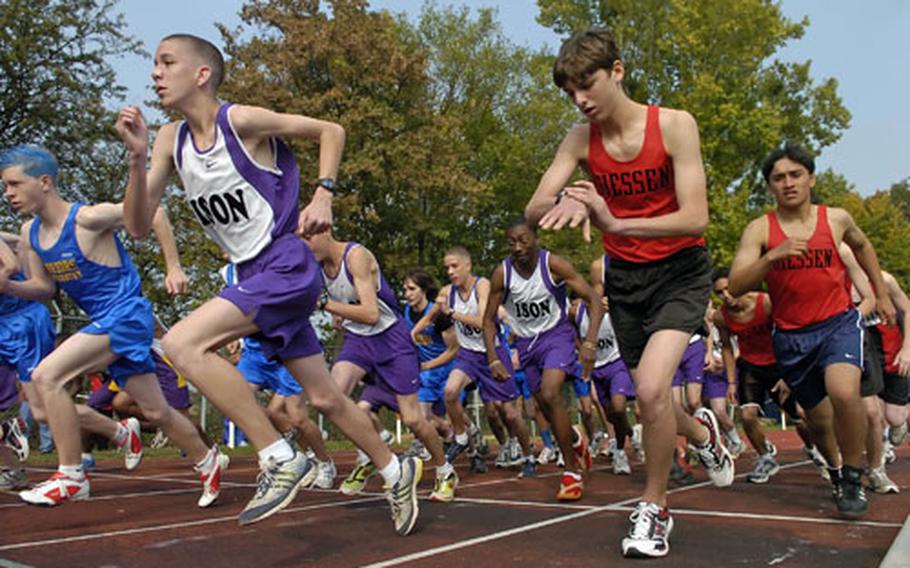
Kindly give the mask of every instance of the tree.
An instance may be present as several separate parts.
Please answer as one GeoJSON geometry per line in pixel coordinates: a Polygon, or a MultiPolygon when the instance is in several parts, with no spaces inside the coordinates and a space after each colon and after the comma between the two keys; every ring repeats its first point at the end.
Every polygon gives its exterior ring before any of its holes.
{"type": "Polygon", "coordinates": [[[677,0],[538,0],[540,23],[565,35],[592,26],[606,27],[615,34],[626,68],[625,85],[632,99],[688,110],[699,122],[712,216],[707,235],[716,263],[729,262],[745,224],[768,204],[758,172],[763,157],[786,139],[816,152],[836,141],[849,123],[850,116],[837,93],[837,81],[828,78],[817,84],[809,77],[810,63],[786,63],[773,57],[787,42],[802,37],[809,19],[794,23],[783,16],[777,3],[766,0],[705,0],[698,2],[677,0]]]}
{"type": "MultiPolygon", "coordinates": [[[[123,98],[126,88],[118,84],[109,60],[128,54],[145,54],[138,41],[126,34],[124,17],[113,9],[117,0],[0,0],[0,150],[22,143],[44,146],[55,154],[60,164],[59,190],[67,199],[90,202],[119,200],[125,181],[126,166],[124,153],[113,129],[115,115],[113,109],[123,98]]],[[[145,292],[167,313],[173,305],[156,283],[161,281],[162,275],[157,246],[148,242],[127,241],[127,246],[144,277],[145,292]]],[[[6,229],[17,230],[20,224],[4,201],[0,209],[0,220],[6,229]]],[[[67,332],[77,326],[77,309],[69,301],[59,301],[68,322],[67,332]]]]}

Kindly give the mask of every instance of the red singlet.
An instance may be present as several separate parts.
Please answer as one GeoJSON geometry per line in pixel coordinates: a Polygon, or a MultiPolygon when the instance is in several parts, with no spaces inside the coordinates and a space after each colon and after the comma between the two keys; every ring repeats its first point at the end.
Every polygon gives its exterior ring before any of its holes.
{"type": "MultiPolygon", "coordinates": [[[[617,161],[608,154],[603,144],[601,131],[597,124],[590,123],[588,166],[598,192],[604,199],[613,215],[618,218],[650,218],[672,213],[679,209],[676,196],[673,162],[666,152],[659,125],[659,106],[648,106],[645,133],[642,147],[638,155],[630,161],[617,161]]],[[[619,236],[603,233],[603,247],[610,257],[638,263],[650,262],[666,258],[681,250],[696,246],[705,246],[704,237],[683,237],[644,238],[619,236]]]]}
{"type": "Polygon", "coordinates": [[[736,321],[724,305],[720,310],[727,326],[731,333],[737,336],[740,353],[740,358],[749,363],[758,366],[767,366],[776,363],[776,358],[774,353],[771,334],[772,330],[772,321],[770,315],[765,311],[764,304],[765,293],[759,293],[752,319],[747,322],[736,321]]]}
{"type": "MultiPolygon", "coordinates": [[[[852,303],[845,286],[846,268],[838,253],[828,221],[826,206],[818,205],[816,209],[816,227],[808,242],[808,252],[805,256],[787,258],[774,263],[765,278],[772,301],[774,324],[781,329],[797,329],[825,320],[850,308],[852,303]]],[[[768,213],[769,230],[767,249],[771,250],[787,239],[774,211],[768,213]]]]}

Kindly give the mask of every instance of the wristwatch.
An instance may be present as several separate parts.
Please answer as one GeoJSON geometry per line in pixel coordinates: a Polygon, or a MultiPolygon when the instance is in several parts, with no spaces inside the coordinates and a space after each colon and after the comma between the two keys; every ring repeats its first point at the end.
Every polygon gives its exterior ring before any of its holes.
{"type": "Polygon", "coordinates": [[[318,178],[315,184],[315,188],[321,187],[325,189],[330,193],[334,195],[336,192],[337,186],[335,180],[331,178],[318,178]]]}

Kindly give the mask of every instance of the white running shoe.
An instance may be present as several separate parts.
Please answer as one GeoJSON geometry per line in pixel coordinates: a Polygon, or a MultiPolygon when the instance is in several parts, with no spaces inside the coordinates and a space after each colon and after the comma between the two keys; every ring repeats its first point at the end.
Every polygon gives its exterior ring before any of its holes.
{"type": "Polygon", "coordinates": [[[669,539],[673,526],[673,521],[667,508],[662,509],[656,504],[652,503],[640,502],[630,516],[631,526],[627,535],[622,542],[622,548],[623,556],[643,558],[667,556],[669,550],[669,539]]]}
{"type": "Polygon", "coordinates": [[[90,485],[87,477],[83,476],[81,480],[75,479],[61,472],[57,471],[47,480],[30,489],[19,493],[20,498],[27,503],[39,505],[54,506],[61,504],[67,501],[76,501],[88,499],[90,491],[90,485]]]}
{"type": "Polygon", "coordinates": [[[694,416],[708,431],[708,441],[702,448],[690,443],[690,448],[694,450],[715,486],[720,487],[727,487],[733,484],[735,473],[735,467],[732,457],[724,445],[718,424],[713,412],[709,409],[702,407],[695,411],[694,416]]]}
{"type": "Polygon", "coordinates": [[[880,467],[873,469],[869,472],[869,476],[870,486],[875,493],[884,494],[892,493],[896,494],[900,492],[898,485],[891,480],[886,473],[884,465],[880,467]]]}
{"type": "Polygon", "coordinates": [[[316,460],[316,477],[313,483],[314,486],[323,489],[332,489],[334,485],[334,481],[337,474],[336,468],[334,463],[331,459],[328,461],[322,461],[316,460]]]}
{"type": "Polygon", "coordinates": [[[221,487],[220,484],[222,473],[227,470],[230,462],[230,457],[222,453],[216,444],[209,452],[213,452],[213,464],[207,471],[194,467],[195,471],[200,474],[200,479],[203,485],[203,492],[196,504],[201,508],[209,507],[219,496],[221,487]]]}
{"type": "Polygon", "coordinates": [[[613,451],[613,464],[612,466],[614,475],[631,475],[631,469],[628,457],[624,449],[618,449],[613,451]]]}
{"type": "Polygon", "coordinates": [[[550,447],[544,446],[540,452],[537,457],[537,464],[547,464],[556,459],[556,451],[550,447]]]}
{"type": "Polygon", "coordinates": [[[8,419],[0,425],[0,432],[3,436],[2,442],[14,451],[19,461],[24,463],[28,458],[30,449],[27,436],[23,432],[25,429],[21,418],[17,416],[8,419]]]}
{"type": "Polygon", "coordinates": [[[125,469],[128,471],[133,471],[140,465],[143,455],[143,449],[140,424],[137,418],[132,417],[120,422],[121,425],[126,428],[127,432],[126,441],[120,446],[124,451],[125,469]]]}
{"type": "Polygon", "coordinates": [[[640,463],[645,463],[646,456],[643,447],[642,437],[643,433],[643,427],[641,424],[637,424],[632,427],[631,445],[636,454],[636,456],[640,463]]]}

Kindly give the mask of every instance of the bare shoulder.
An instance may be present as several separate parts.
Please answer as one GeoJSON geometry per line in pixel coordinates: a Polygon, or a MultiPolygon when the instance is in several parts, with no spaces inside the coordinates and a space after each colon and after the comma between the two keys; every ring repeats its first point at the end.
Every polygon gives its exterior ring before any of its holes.
{"type": "Polygon", "coordinates": [[[176,138],[180,122],[170,122],[160,127],[157,132],[154,145],[157,150],[160,147],[165,150],[169,150],[173,148],[176,138]]]}
{"type": "Polygon", "coordinates": [[[661,107],[659,113],[660,130],[666,146],[667,151],[671,153],[687,145],[698,141],[698,128],[696,120],[688,111],[677,109],[665,108],[661,107]]]}
{"type": "Polygon", "coordinates": [[[31,228],[34,222],[34,218],[23,223],[20,229],[20,243],[22,243],[26,246],[30,246],[29,236],[30,234],[31,228]]]}
{"type": "Polygon", "coordinates": [[[757,241],[764,245],[767,240],[768,230],[768,219],[767,215],[762,215],[754,219],[747,225],[742,236],[744,241],[750,240],[757,241]]]}
{"type": "Polygon", "coordinates": [[[578,159],[584,159],[587,157],[588,145],[590,134],[590,127],[589,123],[580,123],[571,127],[564,138],[562,145],[562,149],[569,151],[578,159]]]}

